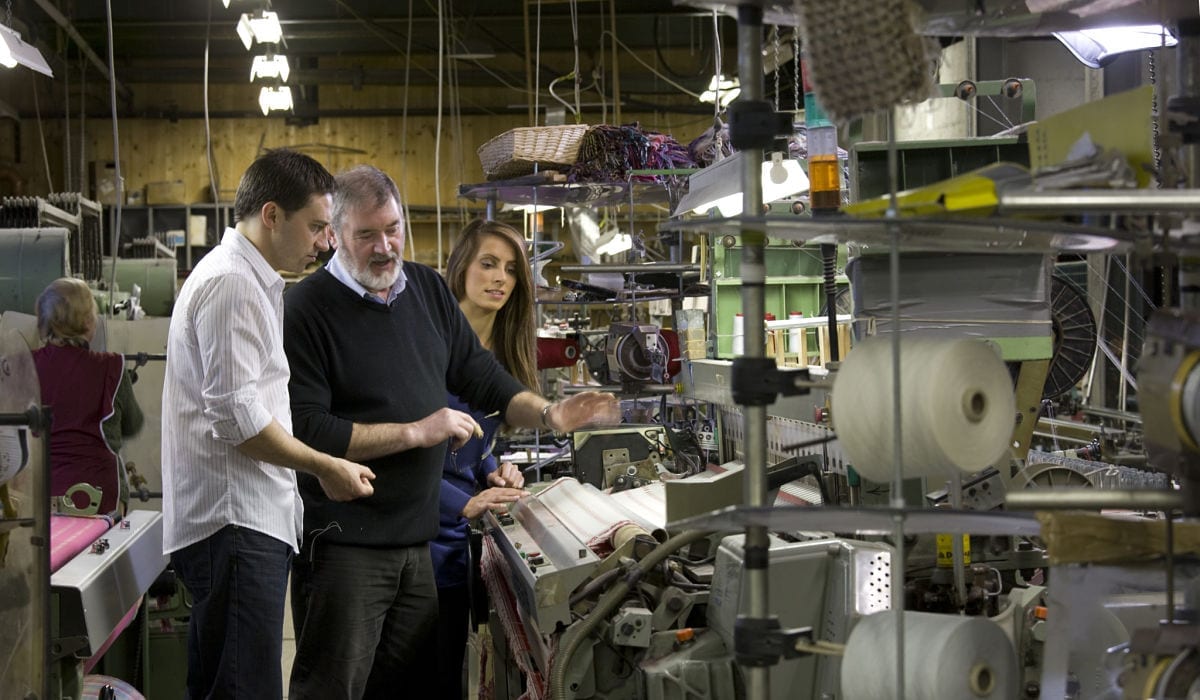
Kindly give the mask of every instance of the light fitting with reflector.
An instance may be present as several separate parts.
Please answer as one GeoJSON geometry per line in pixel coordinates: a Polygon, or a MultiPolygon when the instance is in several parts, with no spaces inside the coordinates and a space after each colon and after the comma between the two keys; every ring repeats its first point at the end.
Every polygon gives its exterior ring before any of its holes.
{"type": "MultiPolygon", "coordinates": [[[[742,152],[736,152],[731,156],[689,175],[689,190],[681,199],[675,211],[676,216],[689,211],[704,215],[716,207],[724,218],[740,215],[743,209],[743,196],[741,188],[741,174],[745,157],[742,152]]],[[[771,160],[761,163],[763,204],[804,192],[809,189],[809,178],[797,160],[784,158],[782,153],[776,152],[771,154],[771,160]]]]}
{"type": "Polygon", "coordinates": [[[276,87],[264,87],[260,90],[259,101],[260,107],[264,115],[268,114],[272,111],[288,111],[293,109],[294,105],[292,92],[290,87],[284,86],[276,87]]]}
{"type": "Polygon", "coordinates": [[[282,28],[276,12],[270,11],[261,11],[253,14],[243,13],[240,18],[237,27],[238,34],[247,50],[256,42],[260,44],[278,44],[282,38],[282,28]]]}
{"type": "Polygon", "coordinates": [[[53,72],[39,50],[22,39],[20,34],[6,26],[0,24],[0,65],[11,68],[21,65],[48,76],[53,77],[53,72]]]}
{"type": "Polygon", "coordinates": [[[1132,26],[1103,27],[1074,31],[1053,32],[1053,35],[1061,41],[1079,61],[1090,68],[1097,69],[1106,65],[1120,54],[1132,51],[1147,50],[1162,47],[1173,47],[1178,43],[1176,38],[1161,25],[1140,25],[1132,26]]]}
{"type": "Polygon", "coordinates": [[[736,78],[728,79],[721,75],[714,75],[710,81],[708,89],[701,93],[699,100],[705,103],[713,104],[719,101],[720,107],[724,108],[740,94],[740,81],[736,78]]]}
{"type": "Polygon", "coordinates": [[[277,79],[286,83],[290,74],[290,67],[285,55],[278,54],[256,55],[253,60],[250,72],[250,82],[254,82],[259,79],[277,79]]]}

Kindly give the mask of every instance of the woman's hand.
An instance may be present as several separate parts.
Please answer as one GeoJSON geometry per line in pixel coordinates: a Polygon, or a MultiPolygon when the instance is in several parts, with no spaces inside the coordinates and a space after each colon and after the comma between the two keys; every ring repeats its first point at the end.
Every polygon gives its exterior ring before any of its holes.
{"type": "Polygon", "coordinates": [[[462,515],[469,519],[476,519],[489,509],[495,512],[503,512],[507,510],[509,504],[518,500],[527,493],[523,489],[494,487],[482,491],[470,499],[462,511],[462,515]]]}

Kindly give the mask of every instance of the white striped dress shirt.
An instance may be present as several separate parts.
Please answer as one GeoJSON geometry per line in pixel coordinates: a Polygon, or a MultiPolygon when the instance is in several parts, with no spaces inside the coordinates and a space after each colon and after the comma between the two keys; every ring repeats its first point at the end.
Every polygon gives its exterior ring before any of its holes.
{"type": "Polygon", "coordinates": [[[235,446],[261,432],[275,418],[290,434],[291,418],[288,389],[289,369],[282,342],[282,291],[285,283],[251,242],[235,229],[226,229],[220,245],[204,256],[183,285],[170,322],[163,396],[162,443],[164,553],[171,553],[210,536],[227,525],[238,525],[269,535],[297,548],[303,511],[293,470],[250,459],[235,446]]]}

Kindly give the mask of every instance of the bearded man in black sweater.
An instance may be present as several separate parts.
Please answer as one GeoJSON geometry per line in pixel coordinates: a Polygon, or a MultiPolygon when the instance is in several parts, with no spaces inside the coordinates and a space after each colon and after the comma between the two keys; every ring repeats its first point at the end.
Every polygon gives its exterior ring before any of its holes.
{"type": "Polygon", "coordinates": [[[406,232],[396,185],[384,172],[361,165],[338,176],[332,215],[337,252],[327,266],[306,278],[285,295],[284,343],[291,370],[290,389],[295,436],[318,450],[364,463],[375,471],[374,496],[343,504],[327,499],[315,479],[300,478],[299,485],[304,504],[304,541],[292,571],[292,605],[297,647],[288,697],[295,699],[425,697],[432,696],[437,600],[428,543],[439,531],[438,493],[446,449],[464,445],[478,427],[469,414],[447,408],[447,392],[461,397],[478,410],[502,412],[509,425],[567,431],[586,424],[616,423],[617,404],[613,395],[587,391],[555,404],[523,388],[480,344],[445,282],[431,267],[401,260],[406,232]]]}

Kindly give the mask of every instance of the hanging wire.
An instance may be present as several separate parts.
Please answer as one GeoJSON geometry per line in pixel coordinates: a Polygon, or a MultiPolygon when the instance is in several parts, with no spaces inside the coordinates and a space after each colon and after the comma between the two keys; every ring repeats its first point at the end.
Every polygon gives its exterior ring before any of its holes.
{"type": "Polygon", "coordinates": [[[542,2],[537,0],[536,23],[535,56],[534,77],[534,123],[530,126],[536,126],[540,118],[540,77],[541,55],[541,34],[542,2]]]}
{"type": "Polygon", "coordinates": [[[608,36],[621,48],[627,52],[631,57],[643,67],[665,82],[687,95],[698,100],[700,97],[700,93],[692,91],[660,72],[640,58],[633,50],[608,30],[602,30],[601,36],[608,36]]]}
{"type": "Polygon", "coordinates": [[[714,90],[715,94],[714,105],[714,120],[719,119],[721,101],[720,96],[720,80],[722,65],[722,55],[719,28],[719,17],[715,6],[712,11],[714,52],[714,90]]]}
{"type": "Polygon", "coordinates": [[[574,55],[574,63],[572,72],[574,91],[574,108],[573,113],[576,118],[576,124],[581,123],[582,119],[581,111],[580,86],[580,54],[578,24],[578,13],[577,0],[570,0],[569,5],[571,21],[574,55]]]}
{"type": "Polygon", "coordinates": [[[80,59],[80,120],[79,137],[79,191],[81,195],[86,187],[86,77],[87,68],[86,64],[87,58],[81,52],[80,59]]]}
{"type": "Polygon", "coordinates": [[[111,235],[111,255],[112,262],[109,283],[109,307],[103,315],[107,337],[107,320],[111,314],[117,263],[119,256],[119,239],[122,222],[122,212],[124,196],[124,186],[121,165],[118,120],[117,112],[118,108],[116,85],[113,33],[112,0],[106,0],[106,23],[108,46],[108,65],[114,162],[116,187],[116,202],[114,212],[114,226],[111,235]]]}
{"type": "Polygon", "coordinates": [[[47,191],[51,192],[55,191],[48,159],[48,155],[44,133],[39,101],[38,96],[38,81],[35,73],[31,71],[29,73],[33,90],[33,98],[40,142],[47,179],[47,191]]]}
{"type": "MultiPolygon", "coordinates": [[[[204,126],[206,149],[206,156],[212,200],[215,205],[220,206],[220,193],[216,175],[210,119],[209,86],[210,53],[212,2],[206,3],[208,10],[206,18],[203,75],[203,92],[204,126]]],[[[219,241],[222,233],[219,229],[217,235],[219,241]]],[[[230,226],[235,222],[229,221],[230,226]]]]}
{"type": "Polygon", "coordinates": [[[64,141],[63,145],[64,173],[64,191],[72,190],[72,176],[73,172],[71,154],[71,133],[70,78],[70,65],[69,61],[64,61],[63,79],[64,83],[64,141]]]}
{"type": "MultiPolygon", "coordinates": [[[[407,239],[409,250],[408,260],[415,260],[415,243],[411,228],[412,221],[408,204],[407,190],[408,172],[407,163],[408,153],[407,149],[410,70],[411,61],[404,60],[404,79],[402,93],[401,153],[401,171],[406,175],[402,179],[404,189],[400,190],[402,201],[401,205],[405,223],[409,228],[407,239]]],[[[403,52],[406,57],[411,55],[411,46],[413,26],[413,0],[409,0],[408,5],[406,40],[406,44],[403,52]]]]}
{"type": "Polygon", "coordinates": [[[437,1],[438,32],[437,87],[437,103],[434,150],[434,175],[435,215],[437,246],[437,255],[436,268],[441,274],[443,253],[442,227],[441,186],[440,168],[441,164],[441,139],[444,103],[443,88],[443,81],[445,50],[444,0],[437,1]]]}
{"type": "MultiPolygon", "coordinates": [[[[606,83],[601,79],[606,63],[606,48],[602,36],[599,41],[599,59],[598,63],[593,70],[593,78],[599,94],[601,110],[601,124],[607,124],[607,108],[606,83]]],[[[599,2],[599,26],[605,26],[605,16],[606,2],[599,2]]]]}

